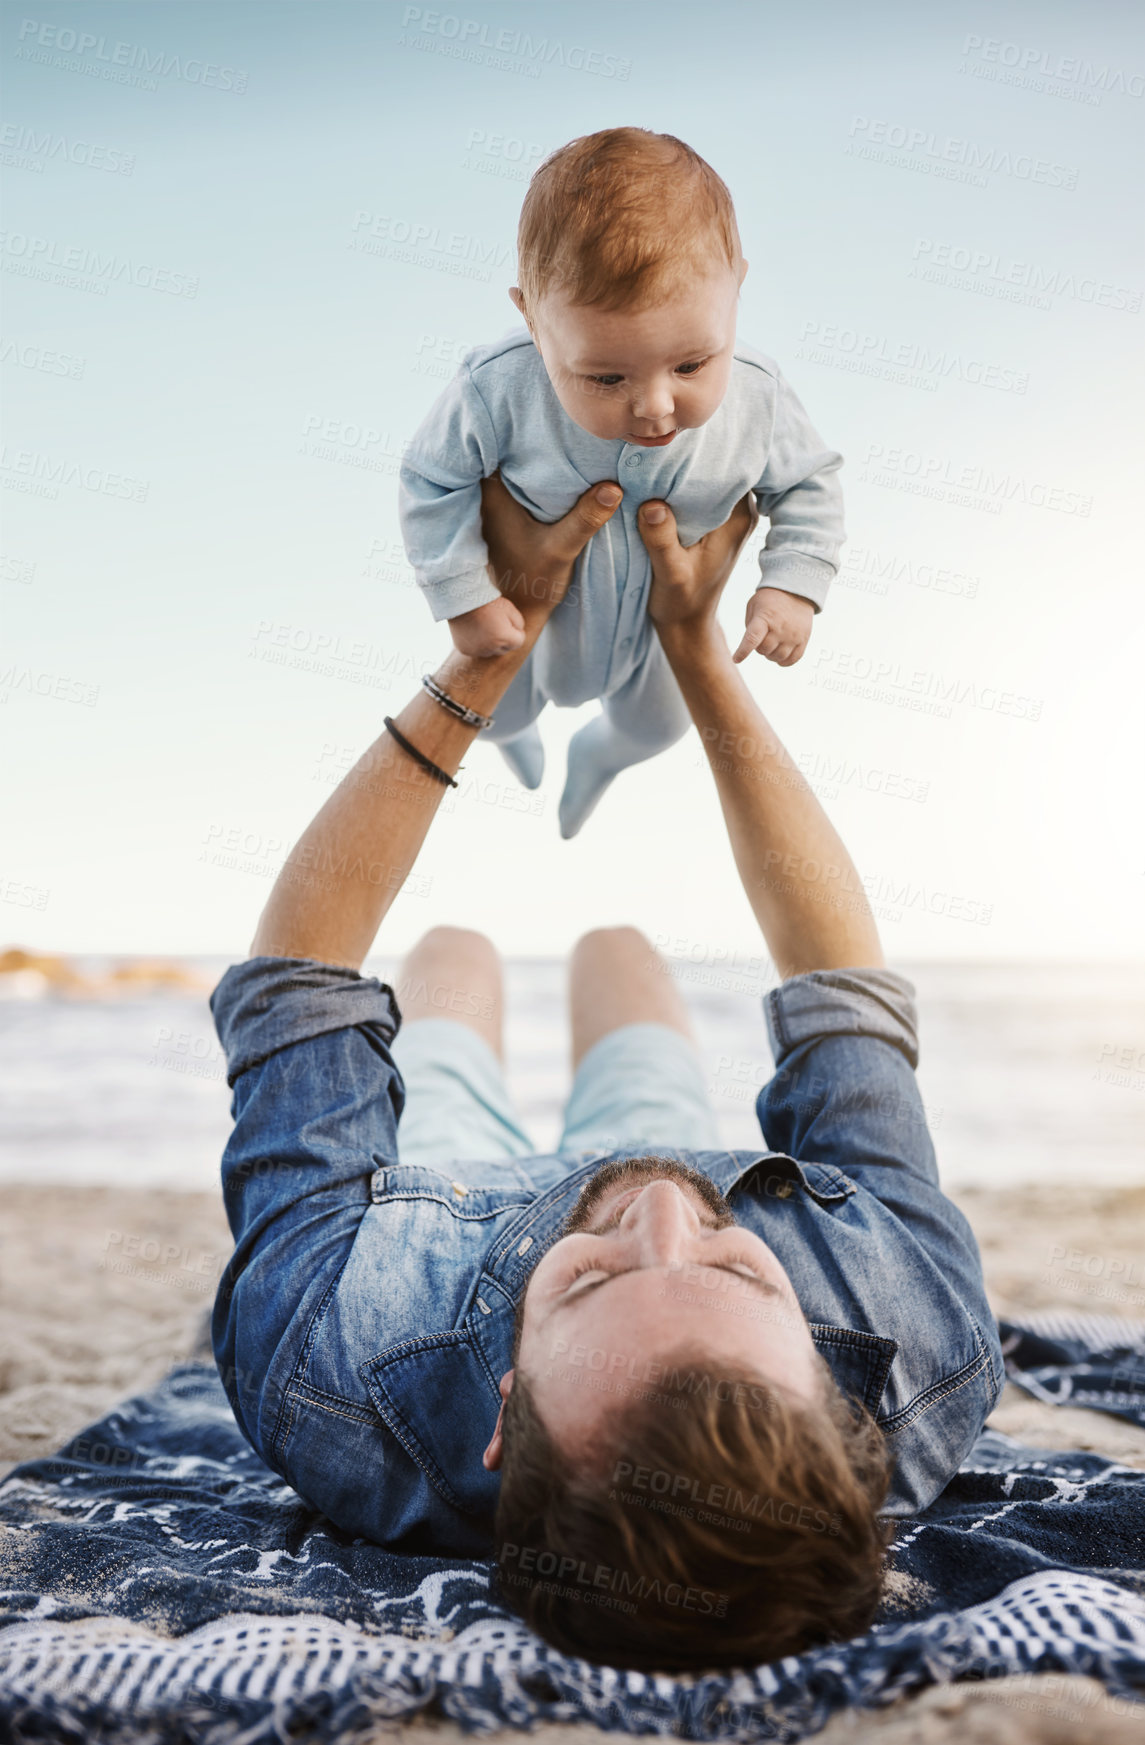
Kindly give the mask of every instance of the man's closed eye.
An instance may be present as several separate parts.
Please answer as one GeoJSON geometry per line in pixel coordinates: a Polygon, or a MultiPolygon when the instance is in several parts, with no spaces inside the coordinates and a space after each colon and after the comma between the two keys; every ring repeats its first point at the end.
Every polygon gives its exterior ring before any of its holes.
{"type": "MultiPolygon", "coordinates": [[[[575,1271],[564,1293],[566,1301],[573,1294],[574,1288],[582,1278],[589,1281],[580,1289],[575,1291],[575,1298],[579,1300],[604,1283],[628,1273],[643,1269],[630,1267],[611,1269],[603,1269],[592,1262],[587,1262],[575,1271]]],[[[755,1272],[745,1271],[739,1263],[706,1263],[703,1270],[724,1272],[741,1283],[753,1286],[765,1295],[778,1297],[782,1294],[777,1286],[764,1280],[755,1272]]]]}

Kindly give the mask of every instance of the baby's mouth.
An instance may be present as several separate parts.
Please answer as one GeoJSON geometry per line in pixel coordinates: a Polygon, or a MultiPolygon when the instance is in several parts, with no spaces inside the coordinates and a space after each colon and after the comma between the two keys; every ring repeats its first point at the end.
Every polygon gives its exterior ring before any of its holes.
{"type": "Polygon", "coordinates": [[[642,446],[663,446],[670,442],[678,432],[676,428],[661,436],[630,435],[629,440],[642,446]]]}

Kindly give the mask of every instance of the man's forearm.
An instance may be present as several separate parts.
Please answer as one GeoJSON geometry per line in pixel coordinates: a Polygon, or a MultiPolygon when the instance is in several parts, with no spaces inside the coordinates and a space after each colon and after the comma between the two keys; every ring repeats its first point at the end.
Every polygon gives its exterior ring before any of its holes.
{"type": "Polygon", "coordinates": [[[804,778],[764,718],[732,660],[721,630],[714,619],[659,626],[659,637],[703,743],[715,780],[737,868],[778,970],[785,977],[817,969],[883,965],[877,929],[859,877],[843,843],[804,778]]]}
{"type": "MultiPolygon", "coordinates": [[[[299,840],[280,873],[258,927],[252,950],[256,955],[301,956],[357,968],[371,947],[380,923],[411,870],[446,788],[419,766],[388,732],[383,732],[341,784],[299,840]]],[[[612,515],[623,494],[612,480],[590,487],[558,523],[539,523],[517,504],[496,474],[482,482],[482,524],[492,574],[502,594],[517,606],[524,632],[523,646],[509,654],[483,659],[452,652],[434,676],[449,696],[482,715],[492,716],[566,591],[576,559],[586,543],[612,515]]],[[[477,733],[420,691],[395,719],[399,732],[425,757],[452,778],[477,733]]]]}
{"type": "MultiPolygon", "coordinates": [[[[371,946],[381,922],[412,869],[427,832],[447,789],[412,760],[385,730],[343,780],[303,834],[283,866],[261,918],[252,947],[252,955],[305,957],[358,968],[371,946]]],[[[422,691],[393,719],[404,738],[452,777],[479,731],[460,722],[422,691]]],[[[526,648],[504,657],[474,660],[453,652],[435,675],[448,694],[482,714],[491,716],[527,655],[526,648]]]]}

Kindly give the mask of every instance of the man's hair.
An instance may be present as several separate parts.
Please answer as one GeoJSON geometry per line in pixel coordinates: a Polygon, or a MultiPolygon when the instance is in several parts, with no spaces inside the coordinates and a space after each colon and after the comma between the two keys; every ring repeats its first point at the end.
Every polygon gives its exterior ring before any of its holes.
{"type": "Polygon", "coordinates": [[[560,1650],[608,1664],[643,1670],[688,1671],[769,1661],[860,1632],[869,1625],[878,1603],[888,1535],[877,1517],[888,1487],[890,1465],[884,1439],[869,1413],[844,1399],[823,1363],[820,1402],[812,1407],[744,1378],[705,1369],[700,1355],[669,1360],[669,1379],[605,1420],[597,1443],[572,1455],[552,1441],[520,1368],[505,1407],[502,1479],[496,1525],[500,1585],[505,1599],[540,1635],[560,1650]]]}
{"type": "Polygon", "coordinates": [[[674,136],[633,127],[619,127],[577,138],[550,155],[533,174],[524,202],[518,228],[518,276],[525,307],[531,317],[544,294],[559,290],[574,304],[610,310],[646,308],[666,298],[691,274],[711,272],[714,259],[739,272],[741,248],[731,195],[721,178],[692,148],[674,136]]]}

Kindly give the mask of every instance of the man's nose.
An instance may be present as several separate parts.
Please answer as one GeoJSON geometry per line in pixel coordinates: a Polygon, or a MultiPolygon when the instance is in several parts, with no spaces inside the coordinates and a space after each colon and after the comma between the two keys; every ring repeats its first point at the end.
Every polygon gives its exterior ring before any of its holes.
{"type": "Polygon", "coordinates": [[[644,1265],[665,1264],[685,1258],[685,1252],[699,1222],[696,1212],[682,1192],[671,1182],[659,1180],[649,1184],[626,1209],[622,1221],[637,1240],[644,1265]]]}

